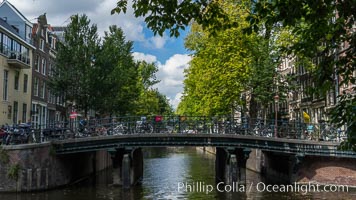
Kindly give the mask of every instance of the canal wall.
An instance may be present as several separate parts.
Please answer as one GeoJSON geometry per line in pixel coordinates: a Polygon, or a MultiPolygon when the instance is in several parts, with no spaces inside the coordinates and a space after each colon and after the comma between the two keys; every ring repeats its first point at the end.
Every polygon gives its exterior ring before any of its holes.
{"type": "Polygon", "coordinates": [[[292,183],[296,182],[302,184],[307,184],[311,183],[323,185],[346,185],[356,187],[356,159],[350,158],[343,158],[319,156],[307,156],[291,154],[286,154],[270,152],[262,152],[261,167],[261,172],[265,178],[266,181],[276,183],[292,183]]]}
{"type": "MultiPolygon", "coordinates": [[[[247,169],[260,173],[261,171],[261,164],[262,160],[261,160],[263,155],[261,150],[257,149],[251,149],[251,153],[249,155],[249,159],[247,160],[246,167],[247,169]]],[[[197,147],[198,150],[202,150],[209,153],[216,155],[216,147],[197,147]]]]}
{"type": "Polygon", "coordinates": [[[251,149],[251,153],[249,155],[249,159],[248,159],[246,164],[246,168],[255,172],[260,173],[261,171],[262,161],[262,157],[263,155],[261,150],[257,149],[251,149]]]}
{"type": "Polygon", "coordinates": [[[326,184],[347,185],[356,187],[356,159],[346,158],[322,157],[308,156],[304,157],[294,178],[296,182],[305,183],[312,182],[317,183],[326,184]]]}
{"type": "Polygon", "coordinates": [[[38,191],[60,187],[76,181],[97,171],[99,171],[111,166],[112,163],[110,155],[105,151],[89,152],[65,155],[56,155],[53,148],[50,143],[42,143],[40,144],[12,145],[6,146],[0,146],[0,192],[38,191]]]}
{"type": "MultiPolygon", "coordinates": [[[[252,149],[246,164],[246,168],[248,169],[262,174],[267,182],[280,183],[317,183],[322,185],[325,184],[346,185],[356,187],[356,159],[350,158],[322,157],[324,156],[307,156],[297,157],[293,154],[286,154],[262,151],[258,149],[252,149]]],[[[216,154],[216,147],[198,147],[200,149],[213,154],[216,154]]]]}

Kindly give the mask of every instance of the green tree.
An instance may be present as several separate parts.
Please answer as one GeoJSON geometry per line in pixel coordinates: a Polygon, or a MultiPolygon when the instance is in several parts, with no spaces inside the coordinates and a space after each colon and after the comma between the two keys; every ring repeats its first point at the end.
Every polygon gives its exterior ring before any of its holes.
{"type": "MultiPolygon", "coordinates": [[[[283,48],[279,50],[279,54],[297,55],[302,57],[311,59],[319,56],[323,58],[322,62],[316,66],[313,70],[316,86],[323,94],[332,87],[335,75],[341,78],[337,84],[356,84],[356,78],[353,74],[356,66],[355,60],[356,54],[355,48],[356,40],[354,28],[356,4],[354,0],[345,0],[341,1],[329,0],[320,1],[270,0],[260,0],[258,1],[251,1],[251,11],[247,20],[252,25],[245,28],[246,33],[259,32],[265,30],[276,25],[281,25],[290,29],[293,35],[297,35],[300,40],[296,40],[287,48],[283,48]],[[262,22],[265,26],[260,26],[262,22]]],[[[241,26],[240,24],[228,17],[230,15],[226,11],[220,7],[219,1],[197,0],[199,1],[186,0],[180,1],[176,0],[172,1],[159,0],[155,1],[133,0],[133,7],[136,17],[145,17],[146,25],[155,32],[162,35],[165,30],[169,30],[172,36],[179,36],[179,30],[183,30],[193,19],[204,28],[213,32],[232,27],[241,26]]],[[[356,136],[355,127],[356,116],[355,112],[355,95],[349,95],[345,93],[339,96],[339,101],[332,113],[333,122],[341,125],[346,123],[349,128],[349,136],[348,147],[356,144],[355,140],[356,136]]],[[[116,7],[112,11],[112,13],[126,12],[127,0],[119,0],[116,7]]],[[[355,93],[356,88],[354,86],[351,93],[355,93]]],[[[238,4],[242,1],[235,1],[238,4]]]]}
{"type": "MultiPolygon", "coordinates": [[[[280,52],[296,55],[304,60],[310,61],[314,58],[321,58],[321,62],[315,65],[309,64],[309,70],[312,74],[316,89],[314,92],[323,95],[328,91],[343,84],[356,84],[356,78],[353,74],[356,66],[355,60],[356,54],[355,48],[356,40],[354,28],[356,22],[354,14],[356,9],[356,3],[354,0],[336,1],[332,0],[320,1],[294,1],[290,0],[284,1],[270,1],[264,0],[255,3],[255,12],[251,14],[250,19],[252,24],[256,24],[261,20],[266,20],[265,23],[270,25],[279,23],[289,27],[291,31],[298,39],[287,48],[281,49],[280,52]]],[[[332,122],[340,126],[347,126],[348,141],[344,142],[342,146],[344,148],[356,150],[356,134],[355,130],[356,112],[355,105],[356,99],[356,95],[350,95],[356,93],[356,86],[352,90],[338,95],[338,101],[331,113],[332,122]]],[[[255,25],[254,30],[259,30],[255,25]]]]}
{"type": "MultiPolygon", "coordinates": [[[[152,29],[154,33],[162,35],[165,30],[169,30],[171,36],[179,36],[179,30],[184,30],[185,28],[193,19],[205,27],[213,27],[211,30],[218,27],[229,27],[227,18],[223,11],[219,5],[219,1],[203,0],[194,1],[188,0],[169,0],[171,1],[161,0],[150,1],[144,0],[134,0],[132,6],[136,17],[145,17],[145,21],[148,27],[152,29]]],[[[111,12],[111,14],[123,12],[126,13],[127,7],[127,0],[119,0],[116,7],[111,12]]]]}
{"type": "Polygon", "coordinates": [[[166,96],[157,91],[156,96],[157,94],[158,102],[158,107],[159,109],[157,113],[163,115],[172,115],[173,113],[173,109],[169,102],[169,101],[166,96]]]}
{"type": "MultiPolygon", "coordinates": [[[[194,114],[207,115],[218,115],[231,113],[236,107],[249,76],[251,58],[248,52],[248,48],[247,43],[254,40],[255,35],[242,35],[242,27],[234,27],[221,31],[217,31],[214,35],[210,35],[209,32],[205,31],[197,25],[193,25],[191,34],[186,38],[186,47],[190,50],[194,52],[190,67],[186,73],[185,87],[186,87],[183,98],[183,104],[194,104],[192,110],[184,112],[197,112],[194,114]],[[195,102],[186,102],[186,100],[195,102]]],[[[242,7],[226,2],[222,4],[225,9],[232,14],[228,17],[234,18],[238,21],[245,16],[247,12],[242,7]]]]}
{"type": "Polygon", "coordinates": [[[246,34],[242,31],[249,25],[245,19],[247,17],[249,9],[249,1],[243,1],[243,4],[235,4],[230,1],[226,1],[222,4],[222,8],[229,14],[229,18],[235,19],[240,26],[217,31],[212,35],[196,23],[192,24],[191,32],[186,39],[186,47],[190,50],[194,52],[190,68],[186,71],[185,90],[182,101],[178,108],[179,113],[210,115],[225,114],[229,114],[234,111],[239,106],[246,104],[241,97],[243,93],[249,96],[249,105],[248,110],[251,118],[256,118],[260,110],[267,107],[271,102],[276,92],[275,81],[276,67],[278,64],[278,59],[273,56],[268,38],[266,38],[267,33],[263,34],[246,34]]]}
{"type": "Polygon", "coordinates": [[[156,79],[156,74],[158,70],[158,67],[153,63],[148,63],[145,61],[140,61],[136,64],[138,64],[138,79],[137,84],[139,97],[135,103],[135,114],[140,115],[148,115],[159,114],[160,107],[159,104],[159,100],[157,96],[158,93],[159,92],[152,87],[160,81],[156,79]]]}
{"type": "Polygon", "coordinates": [[[50,79],[49,85],[56,94],[65,94],[65,100],[74,103],[79,110],[83,110],[86,116],[88,110],[93,107],[92,97],[96,95],[93,85],[99,84],[92,82],[93,70],[96,64],[95,59],[97,55],[99,47],[99,42],[96,25],[90,25],[90,21],[86,15],[72,15],[70,24],[67,27],[64,34],[64,41],[58,43],[58,51],[56,61],[56,66],[54,69],[54,74],[50,79]]]}
{"type": "Polygon", "coordinates": [[[109,31],[105,33],[100,53],[97,59],[97,64],[94,73],[93,82],[100,83],[94,86],[96,87],[97,95],[93,97],[95,100],[95,110],[105,115],[106,114],[113,115],[111,114],[123,115],[133,113],[135,102],[139,96],[139,89],[137,83],[139,77],[138,68],[138,64],[134,62],[132,55],[132,47],[133,45],[131,41],[125,41],[125,37],[122,30],[115,26],[110,26],[109,31]]]}

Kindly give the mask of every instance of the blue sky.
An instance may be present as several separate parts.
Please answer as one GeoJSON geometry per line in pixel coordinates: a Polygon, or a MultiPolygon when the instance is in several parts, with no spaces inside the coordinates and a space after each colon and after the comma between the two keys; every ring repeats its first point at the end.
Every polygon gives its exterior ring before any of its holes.
{"type": "Polygon", "coordinates": [[[156,86],[158,90],[169,98],[171,103],[175,108],[178,104],[183,90],[184,69],[186,69],[191,58],[188,53],[184,48],[184,38],[188,31],[182,31],[180,38],[170,38],[168,34],[164,34],[163,37],[158,36],[154,36],[151,30],[147,29],[143,18],[135,18],[133,14],[130,0],[128,3],[129,6],[126,14],[119,14],[110,15],[111,9],[115,7],[117,0],[28,0],[7,0],[12,4],[33,23],[37,22],[37,17],[42,14],[46,13],[48,23],[54,26],[66,26],[69,22],[70,16],[74,14],[86,14],[93,24],[97,25],[100,37],[103,35],[110,25],[116,25],[122,28],[126,36],[126,39],[134,42],[133,56],[137,60],[145,60],[149,62],[155,62],[159,69],[156,77],[162,81],[156,86]]]}
{"type": "MultiPolygon", "coordinates": [[[[173,37],[168,37],[169,33],[165,34],[165,35],[164,44],[161,48],[158,48],[152,45],[148,45],[143,42],[135,42],[134,45],[134,51],[140,52],[144,52],[144,53],[156,56],[158,60],[162,63],[163,63],[175,54],[179,53],[180,54],[188,54],[188,52],[184,47],[184,38],[187,34],[189,30],[185,30],[187,31],[181,31],[181,35],[177,38],[173,37]]],[[[144,27],[143,31],[144,33],[146,38],[150,38],[154,36],[153,32],[149,29],[145,27],[144,27]]]]}

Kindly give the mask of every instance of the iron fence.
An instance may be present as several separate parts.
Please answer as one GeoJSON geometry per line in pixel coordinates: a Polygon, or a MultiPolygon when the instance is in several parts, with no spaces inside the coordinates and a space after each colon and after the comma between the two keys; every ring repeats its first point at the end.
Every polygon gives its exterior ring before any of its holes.
{"type": "MultiPolygon", "coordinates": [[[[34,142],[41,142],[53,140],[86,137],[99,136],[141,134],[231,134],[246,135],[260,137],[271,137],[321,141],[333,141],[340,142],[347,138],[344,130],[336,128],[331,124],[324,122],[316,124],[308,123],[304,123],[300,121],[295,121],[279,120],[276,124],[274,119],[257,119],[241,118],[225,116],[215,116],[211,117],[203,116],[165,116],[158,115],[154,116],[133,116],[117,117],[94,119],[76,119],[64,122],[48,122],[44,124],[31,127],[31,131],[27,131],[27,135],[20,141],[6,142],[11,144],[34,142]]],[[[9,129],[1,128],[3,138],[11,136],[15,139],[15,133],[9,129]]],[[[3,139],[3,145],[5,140],[3,139]]]]}

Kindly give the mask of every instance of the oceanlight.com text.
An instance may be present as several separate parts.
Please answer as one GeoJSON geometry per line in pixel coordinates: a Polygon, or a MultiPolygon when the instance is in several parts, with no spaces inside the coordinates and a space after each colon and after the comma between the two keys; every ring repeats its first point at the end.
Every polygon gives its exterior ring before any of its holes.
{"type": "Polygon", "coordinates": [[[219,192],[257,192],[282,192],[280,193],[287,192],[294,192],[306,194],[316,192],[348,192],[349,190],[348,185],[325,184],[323,185],[315,183],[311,183],[301,184],[297,183],[291,184],[267,184],[263,182],[254,183],[252,182],[248,184],[239,184],[239,182],[234,182],[231,184],[225,184],[224,182],[220,182],[215,185],[209,184],[204,183],[206,182],[201,182],[179,182],[177,186],[178,186],[178,192],[195,193],[203,193],[208,194],[214,191],[219,192]]]}

